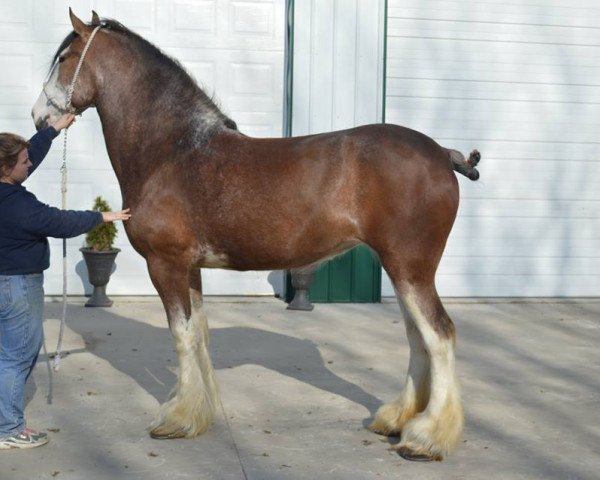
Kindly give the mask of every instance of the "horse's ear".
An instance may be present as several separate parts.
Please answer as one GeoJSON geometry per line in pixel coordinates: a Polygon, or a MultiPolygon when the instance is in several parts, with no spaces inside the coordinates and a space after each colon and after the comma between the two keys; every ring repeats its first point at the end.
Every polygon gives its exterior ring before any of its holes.
{"type": "Polygon", "coordinates": [[[93,9],[92,12],[92,20],[91,22],[93,26],[99,26],[101,23],[100,17],[98,15],[93,9]]]}
{"type": "Polygon", "coordinates": [[[69,8],[69,12],[70,18],[74,31],[83,38],[88,36],[90,31],[89,27],[76,16],[73,12],[71,8],[69,8]]]}

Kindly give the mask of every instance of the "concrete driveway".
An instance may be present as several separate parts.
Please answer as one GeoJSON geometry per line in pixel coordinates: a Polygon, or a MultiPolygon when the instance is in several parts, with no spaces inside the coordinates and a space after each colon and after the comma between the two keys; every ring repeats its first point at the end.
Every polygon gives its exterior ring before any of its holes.
{"type": "MultiPolygon", "coordinates": [[[[30,426],[51,432],[51,443],[39,449],[0,452],[0,479],[216,479],[220,480],[317,479],[522,479],[567,480],[600,478],[600,299],[517,301],[508,300],[444,301],[458,329],[458,372],[462,387],[466,419],[464,438],[458,450],[447,461],[425,464],[408,462],[388,449],[396,440],[379,436],[363,428],[382,401],[392,400],[401,388],[408,360],[408,348],[398,306],[393,301],[375,305],[343,304],[319,304],[311,313],[287,311],[280,300],[253,298],[207,298],[207,307],[211,329],[211,351],[221,389],[222,407],[211,431],[194,440],[152,440],[145,431],[160,403],[164,401],[175,381],[176,358],[161,303],[155,298],[117,298],[112,309],[84,308],[82,298],[71,299],[63,349],[69,353],[57,374],[52,374],[43,354],[28,386],[27,413],[30,426]]],[[[55,350],[61,303],[48,301],[46,311],[46,346],[51,351],[55,350]]]]}

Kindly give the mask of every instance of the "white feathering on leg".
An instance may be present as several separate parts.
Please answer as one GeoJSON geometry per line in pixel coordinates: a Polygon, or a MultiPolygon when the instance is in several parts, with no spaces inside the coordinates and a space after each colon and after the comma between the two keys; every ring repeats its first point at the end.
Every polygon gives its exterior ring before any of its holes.
{"type": "Polygon", "coordinates": [[[194,308],[190,320],[186,320],[182,312],[178,312],[172,331],[175,341],[175,345],[179,364],[178,381],[172,393],[170,400],[162,405],[155,420],[150,428],[153,436],[182,437],[194,437],[204,432],[212,425],[215,409],[220,399],[212,365],[208,351],[208,334],[207,319],[202,308],[194,308]]]}
{"type": "Polygon", "coordinates": [[[464,422],[458,382],[455,371],[454,338],[441,338],[428,321],[419,305],[418,298],[411,292],[404,294],[401,298],[411,318],[421,333],[425,347],[430,357],[430,391],[429,402],[426,409],[404,425],[400,444],[396,447],[400,449],[406,447],[417,453],[421,452],[429,454],[436,459],[442,459],[456,446],[461,436],[464,422]]]}
{"type": "Polygon", "coordinates": [[[419,332],[401,303],[401,309],[404,315],[407,335],[410,347],[410,357],[408,371],[404,386],[398,398],[392,402],[384,404],[379,408],[369,429],[377,433],[385,435],[399,435],[405,424],[426,407],[429,399],[429,357],[424,348],[422,339],[419,332]]]}

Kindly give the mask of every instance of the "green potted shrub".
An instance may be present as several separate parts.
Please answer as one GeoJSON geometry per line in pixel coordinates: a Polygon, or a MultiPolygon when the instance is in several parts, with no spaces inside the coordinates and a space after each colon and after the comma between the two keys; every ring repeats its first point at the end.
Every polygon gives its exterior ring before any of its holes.
{"type": "MultiPolygon", "coordinates": [[[[117,234],[117,228],[113,222],[100,224],[86,234],[86,246],[80,249],[83,255],[87,268],[89,281],[94,287],[91,298],[85,304],[86,307],[109,307],[114,303],[106,296],[106,287],[113,269],[115,259],[120,249],[114,248],[113,244],[117,234]]],[[[111,211],[109,205],[102,197],[98,196],[95,200],[93,208],[94,211],[105,212],[111,211]]]]}

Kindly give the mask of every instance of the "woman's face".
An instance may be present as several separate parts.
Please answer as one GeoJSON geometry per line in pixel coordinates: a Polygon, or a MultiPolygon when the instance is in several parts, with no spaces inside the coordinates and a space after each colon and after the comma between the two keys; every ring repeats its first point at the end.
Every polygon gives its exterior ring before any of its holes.
{"type": "Polygon", "coordinates": [[[15,185],[20,185],[28,178],[29,168],[33,165],[29,159],[27,149],[23,149],[18,155],[17,162],[8,175],[3,175],[0,180],[5,183],[9,183],[15,185]]]}

